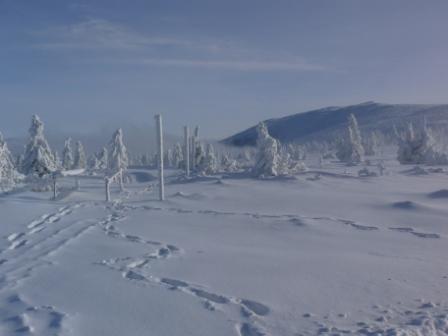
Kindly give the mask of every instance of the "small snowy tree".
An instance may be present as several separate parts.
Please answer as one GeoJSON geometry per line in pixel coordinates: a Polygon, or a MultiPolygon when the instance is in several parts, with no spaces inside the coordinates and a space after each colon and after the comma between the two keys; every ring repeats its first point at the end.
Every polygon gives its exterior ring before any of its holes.
{"type": "Polygon", "coordinates": [[[13,158],[1,133],[0,134],[0,191],[8,191],[14,188],[16,180],[18,174],[15,167],[13,158]]]}
{"type": "Polygon", "coordinates": [[[111,150],[110,148],[109,168],[113,170],[117,170],[121,169],[126,170],[128,166],[128,159],[127,150],[124,144],[123,139],[123,133],[121,129],[118,129],[114,134],[110,144],[111,150]]]}
{"type": "Polygon", "coordinates": [[[43,176],[56,170],[56,167],[53,154],[43,132],[44,130],[44,125],[37,115],[33,115],[31,125],[29,131],[30,137],[25,149],[24,157],[22,165],[22,171],[25,175],[36,174],[39,176],[43,176]]]}
{"type": "Polygon", "coordinates": [[[169,168],[173,167],[173,151],[171,149],[167,149],[165,152],[164,159],[164,163],[167,168],[169,168]]]}
{"type": "Polygon", "coordinates": [[[361,136],[356,118],[353,114],[350,114],[348,121],[348,133],[346,137],[342,138],[339,142],[339,146],[338,150],[336,154],[339,160],[348,164],[353,165],[361,163],[363,161],[364,153],[361,136]]]}
{"type": "Polygon", "coordinates": [[[85,169],[86,167],[86,157],[83,145],[81,145],[83,144],[79,141],[76,142],[76,147],[75,151],[73,167],[75,169],[85,169]]]}
{"type": "Polygon", "coordinates": [[[253,174],[258,177],[265,176],[278,176],[279,154],[279,148],[277,140],[270,136],[267,127],[262,121],[257,127],[257,151],[256,155],[255,164],[253,168],[253,174]]]}
{"type": "Polygon", "coordinates": [[[183,153],[182,146],[178,143],[176,143],[176,144],[173,151],[173,167],[177,169],[181,168],[181,164],[183,160],[183,153]]]}
{"type": "Polygon", "coordinates": [[[228,154],[224,153],[221,158],[221,169],[225,172],[234,172],[238,170],[238,166],[236,161],[230,158],[228,154]]]}
{"type": "Polygon", "coordinates": [[[434,139],[430,130],[425,124],[420,131],[416,132],[411,122],[408,126],[407,130],[400,140],[397,155],[398,161],[402,164],[448,164],[448,156],[437,149],[434,139]]]}
{"type": "Polygon", "coordinates": [[[71,144],[72,139],[71,138],[67,138],[64,144],[64,148],[62,154],[62,165],[63,169],[68,170],[72,169],[74,164],[74,159],[73,152],[71,144]]]}
{"type": "Polygon", "coordinates": [[[107,169],[109,165],[109,161],[108,157],[109,157],[107,148],[103,147],[103,149],[99,152],[97,156],[99,163],[98,168],[103,170],[107,169]]]}
{"type": "Polygon", "coordinates": [[[207,144],[205,154],[202,159],[199,165],[198,166],[198,171],[200,174],[209,175],[213,174],[217,172],[217,161],[212,144],[207,144]]]}
{"type": "Polygon", "coordinates": [[[364,138],[363,145],[365,151],[365,155],[368,156],[374,156],[376,153],[378,145],[378,140],[377,136],[375,132],[372,132],[372,133],[364,138]]]}

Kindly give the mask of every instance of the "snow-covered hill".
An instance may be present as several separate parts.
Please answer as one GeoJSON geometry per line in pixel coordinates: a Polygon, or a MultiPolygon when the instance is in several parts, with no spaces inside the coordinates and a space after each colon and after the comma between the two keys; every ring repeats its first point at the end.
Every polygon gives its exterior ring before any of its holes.
{"type": "MultiPolygon", "coordinates": [[[[380,130],[386,133],[392,132],[393,125],[396,125],[399,129],[405,126],[409,121],[421,122],[425,116],[427,121],[431,126],[440,127],[445,127],[448,123],[448,104],[441,105],[399,104],[383,104],[372,102],[365,103],[343,107],[329,107],[279,118],[266,120],[270,134],[274,137],[285,143],[294,142],[301,142],[321,138],[328,138],[333,136],[339,132],[345,127],[348,115],[352,113],[355,115],[362,130],[380,130]]],[[[255,126],[222,140],[224,144],[239,146],[250,146],[255,144],[256,135],[255,126]]]]}

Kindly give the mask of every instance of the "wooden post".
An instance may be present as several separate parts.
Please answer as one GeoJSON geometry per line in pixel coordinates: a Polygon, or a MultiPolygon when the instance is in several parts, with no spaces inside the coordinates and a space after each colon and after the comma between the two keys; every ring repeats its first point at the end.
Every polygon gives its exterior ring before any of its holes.
{"type": "Polygon", "coordinates": [[[189,131],[188,126],[185,126],[184,129],[184,155],[185,169],[185,173],[186,177],[188,177],[190,172],[190,168],[189,147],[189,131]]]}
{"type": "Polygon", "coordinates": [[[164,167],[163,156],[163,141],[162,120],[162,116],[159,114],[155,116],[156,122],[157,139],[158,153],[158,162],[159,184],[159,201],[163,201],[165,197],[164,194],[164,178],[163,171],[164,167]]]}
{"type": "Polygon", "coordinates": [[[124,191],[123,182],[123,169],[120,169],[118,177],[119,179],[119,183],[120,191],[122,192],[124,191]]]}
{"type": "Polygon", "coordinates": [[[106,177],[105,180],[105,190],[106,198],[106,202],[110,202],[110,181],[108,177],[106,177]]]}
{"type": "Polygon", "coordinates": [[[52,179],[53,177],[53,200],[56,200],[57,194],[57,179],[56,174],[53,174],[52,179]]]}

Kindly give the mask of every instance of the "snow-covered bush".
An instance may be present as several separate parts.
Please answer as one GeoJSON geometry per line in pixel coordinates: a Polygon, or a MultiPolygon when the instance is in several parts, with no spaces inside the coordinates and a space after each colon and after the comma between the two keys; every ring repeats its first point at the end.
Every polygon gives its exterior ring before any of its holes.
{"type": "Polygon", "coordinates": [[[77,141],[76,146],[74,158],[73,168],[76,169],[85,169],[86,167],[86,157],[83,145],[82,144],[80,141],[77,141]]]}
{"type": "Polygon", "coordinates": [[[63,169],[68,170],[69,170],[73,168],[74,160],[73,152],[71,144],[72,139],[71,138],[67,138],[64,144],[64,148],[62,154],[62,165],[63,169]]]}
{"type": "Polygon", "coordinates": [[[262,121],[257,127],[257,151],[256,155],[255,164],[252,171],[254,175],[258,177],[265,176],[277,176],[279,173],[279,148],[278,141],[269,135],[268,129],[262,121]]]}
{"type": "Polygon", "coordinates": [[[221,157],[221,162],[220,164],[222,171],[227,172],[235,172],[238,170],[238,166],[236,160],[231,159],[229,155],[227,153],[223,153],[221,157]]]}
{"type": "Polygon", "coordinates": [[[415,131],[411,122],[405,134],[401,136],[398,149],[397,156],[398,161],[402,164],[439,164],[443,165],[448,164],[448,156],[444,153],[440,152],[436,147],[436,145],[429,128],[425,124],[420,131],[415,131]]]}
{"type": "Polygon", "coordinates": [[[374,177],[379,175],[375,172],[371,171],[366,167],[365,167],[358,171],[358,176],[361,177],[374,177]]]}
{"type": "Polygon", "coordinates": [[[356,118],[353,114],[350,114],[348,121],[348,131],[346,136],[339,140],[339,147],[337,151],[336,155],[340,161],[344,162],[350,165],[355,165],[360,163],[363,161],[364,153],[361,136],[356,118]]]}
{"type": "Polygon", "coordinates": [[[212,144],[207,144],[205,154],[202,159],[199,165],[198,166],[198,173],[202,175],[209,175],[213,174],[217,172],[217,161],[212,144]]]}
{"type": "Polygon", "coordinates": [[[44,125],[38,116],[34,115],[32,118],[32,122],[29,131],[30,137],[26,146],[25,149],[23,161],[21,167],[22,171],[25,175],[36,174],[39,176],[43,176],[56,170],[56,166],[53,154],[43,132],[44,130],[44,125]]]}
{"type": "Polygon", "coordinates": [[[4,140],[2,135],[0,132],[0,192],[8,191],[14,188],[17,179],[19,175],[15,168],[14,161],[5,141],[4,140]]]}
{"type": "Polygon", "coordinates": [[[126,170],[128,166],[128,159],[127,150],[124,144],[123,139],[123,133],[121,129],[118,129],[114,134],[110,144],[111,150],[110,148],[109,168],[115,171],[122,169],[126,170]]]}

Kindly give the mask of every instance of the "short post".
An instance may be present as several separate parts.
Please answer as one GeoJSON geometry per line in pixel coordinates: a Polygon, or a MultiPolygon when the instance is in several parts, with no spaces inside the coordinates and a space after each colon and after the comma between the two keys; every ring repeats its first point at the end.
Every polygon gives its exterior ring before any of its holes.
{"type": "Polygon", "coordinates": [[[189,163],[190,165],[189,150],[189,131],[188,126],[185,126],[184,129],[184,154],[185,170],[185,174],[187,178],[189,175],[190,168],[189,163]]]}
{"type": "Polygon", "coordinates": [[[164,178],[163,171],[164,167],[163,156],[163,143],[162,122],[162,116],[159,114],[155,116],[156,122],[157,143],[158,149],[158,162],[159,184],[159,197],[160,201],[163,201],[165,197],[164,196],[164,178]]]}
{"type": "Polygon", "coordinates": [[[75,177],[75,187],[78,192],[80,189],[80,182],[78,177],[75,177]]]}
{"type": "Polygon", "coordinates": [[[56,200],[57,194],[57,179],[56,174],[53,174],[52,179],[53,179],[52,183],[53,181],[53,200],[56,200]]]}
{"type": "Polygon", "coordinates": [[[106,202],[110,202],[110,179],[107,177],[105,177],[105,188],[106,202]]]}
{"type": "Polygon", "coordinates": [[[119,185],[121,193],[122,192],[124,191],[123,182],[123,169],[120,169],[118,176],[119,180],[119,185]]]}

